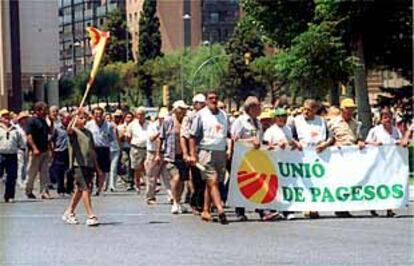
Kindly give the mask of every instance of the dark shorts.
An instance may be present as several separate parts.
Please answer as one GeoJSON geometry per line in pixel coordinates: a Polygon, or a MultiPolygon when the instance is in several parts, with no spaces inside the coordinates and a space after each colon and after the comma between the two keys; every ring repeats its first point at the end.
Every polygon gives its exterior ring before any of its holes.
{"type": "Polygon", "coordinates": [[[166,169],[171,177],[178,175],[179,175],[180,179],[180,180],[185,181],[189,180],[189,167],[186,163],[183,158],[183,156],[176,156],[175,161],[173,162],[166,162],[166,169]]]}
{"type": "Polygon", "coordinates": [[[77,188],[81,191],[90,190],[92,187],[92,183],[95,172],[95,168],[83,167],[74,167],[73,170],[73,174],[74,182],[77,188]]]}
{"type": "Polygon", "coordinates": [[[103,173],[109,173],[110,171],[111,160],[110,159],[110,148],[108,147],[95,147],[96,156],[98,165],[100,169],[101,169],[103,173]]]}

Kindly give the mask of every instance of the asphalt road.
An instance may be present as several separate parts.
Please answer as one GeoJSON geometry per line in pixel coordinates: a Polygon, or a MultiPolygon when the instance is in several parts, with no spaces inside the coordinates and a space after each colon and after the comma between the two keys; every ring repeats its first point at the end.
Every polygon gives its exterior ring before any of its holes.
{"type": "MultiPolygon", "coordinates": [[[[414,265],[414,209],[411,205],[408,209],[398,211],[399,218],[371,218],[367,212],[354,213],[358,218],[341,219],[333,217],[332,213],[324,213],[323,218],[315,220],[299,219],[292,221],[280,221],[269,223],[258,222],[256,213],[249,213],[250,222],[233,222],[226,226],[215,223],[206,223],[190,214],[175,216],[169,214],[169,207],[164,196],[160,196],[158,205],[150,208],[146,206],[142,197],[130,192],[109,193],[98,198],[93,198],[95,209],[102,224],[98,227],[91,228],[84,225],[85,215],[82,205],[78,211],[78,216],[83,224],[77,225],[64,224],[60,217],[69,199],[57,199],[45,201],[35,200],[25,200],[20,191],[18,201],[12,204],[0,203],[0,265],[414,265]]],[[[234,216],[229,209],[229,219],[234,221],[234,216]]],[[[1,196],[5,187],[0,184],[1,196]]]]}

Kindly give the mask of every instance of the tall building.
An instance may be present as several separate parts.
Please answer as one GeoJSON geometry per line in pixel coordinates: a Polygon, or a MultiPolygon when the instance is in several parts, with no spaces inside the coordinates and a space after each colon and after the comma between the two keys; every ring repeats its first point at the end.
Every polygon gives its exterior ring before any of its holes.
{"type": "Polygon", "coordinates": [[[82,72],[90,67],[92,60],[88,36],[86,28],[90,26],[101,28],[105,23],[106,18],[108,14],[115,9],[120,9],[123,13],[125,10],[125,0],[57,0],[59,7],[59,29],[60,51],[60,68],[62,75],[70,77],[82,72]]]}
{"type": "Polygon", "coordinates": [[[233,33],[235,27],[240,15],[240,9],[238,0],[202,0],[202,37],[203,41],[207,41],[211,43],[224,43],[228,41],[231,37],[233,33]]]}
{"type": "MultiPolygon", "coordinates": [[[[239,6],[237,0],[157,0],[157,14],[160,21],[160,28],[162,39],[162,52],[167,53],[186,47],[197,47],[204,41],[208,41],[211,43],[224,43],[230,38],[239,17],[239,6]]],[[[132,37],[132,47],[135,59],[138,49],[139,21],[143,6],[144,0],[126,0],[126,10],[129,30],[132,37]]]]}
{"type": "MultiPolygon", "coordinates": [[[[160,21],[160,30],[162,38],[162,51],[166,53],[189,46],[194,47],[198,46],[201,42],[201,0],[167,0],[169,1],[157,0],[157,15],[160,21]]],[[[136,59],[138,49],[139,27],[139,22],[141,14],[143,8],[144,0],[126,0],[126,8],[128,27],[132,37],[132,47],[134,59],[136,59]]]]}
{"type": "Polygon", "coordinates": [[[56,1],[41,0],[35,1],[13,0],[1,0],[0,6],[0,108],[8,108],[12,110],[19,110],[23,107],[25,102],[33,102],[39,100],[47,101],[50,103],[57,103],[58,99],[58,94],[57,81],[59,74],[58,19],[57,13],[58,9],[56,1]]]}

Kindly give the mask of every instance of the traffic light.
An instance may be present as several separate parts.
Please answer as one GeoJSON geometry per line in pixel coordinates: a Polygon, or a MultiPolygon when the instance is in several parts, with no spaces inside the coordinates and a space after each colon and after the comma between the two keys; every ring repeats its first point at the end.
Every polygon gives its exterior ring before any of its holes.
{"type": "Polygon", "coordinates": [[[244,59],[244,61],[245,65],[249,65],[252,60],[252,56],[250,52],[246,52],[243,57],[244,59]]]}
{"type": "Polygon", "coordinates": [[[162,97],[163,101],[163,106],[168,106],[169,104],[170,99],[169,90],[169,86],[167,85],[163,85],[162,89],[163,91],[162,90],[163,99],[162,97]]]}

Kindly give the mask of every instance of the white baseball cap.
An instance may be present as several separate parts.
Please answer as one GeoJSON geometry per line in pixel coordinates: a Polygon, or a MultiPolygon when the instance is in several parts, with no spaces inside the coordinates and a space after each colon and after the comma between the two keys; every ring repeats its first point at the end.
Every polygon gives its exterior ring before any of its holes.
{"type": "Polygon", "coordinates": [[[177,100],[179,101],[175,101],[173,104],[173,108],[174,110],[178,108],[187,109],[188,107],[188,105],[182,100],[177,100]]]}
{"type": "Polygon", "coordinates": [[[204,94],[198,93],[200,94],[195,95],[192,100],[193,103],[199,102],[200,103],[204,103],[206,102],[206,98],[204,94]]]}

